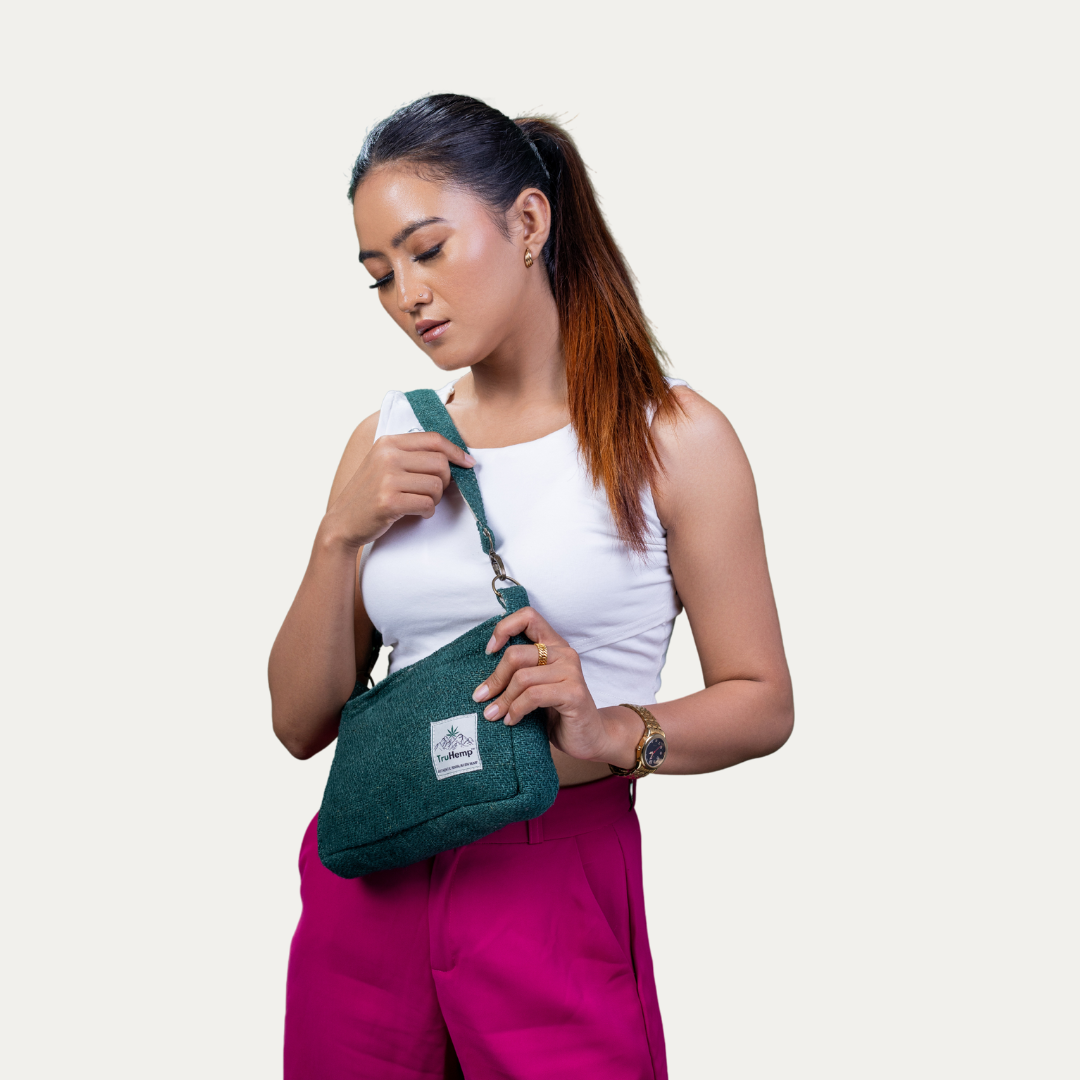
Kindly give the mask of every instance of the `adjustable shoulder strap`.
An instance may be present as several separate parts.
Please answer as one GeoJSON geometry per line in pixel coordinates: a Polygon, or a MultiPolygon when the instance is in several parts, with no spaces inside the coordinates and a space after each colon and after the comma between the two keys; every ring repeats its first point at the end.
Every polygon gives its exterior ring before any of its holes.
{"type": "MultiPolygon", "coordinates": [[[[450,463],[451,475],[474,515],[484,553],[489,557],[495,576],[492,582],[492,589],[507,613],[528,605],[529,599],[525,588],[507,574],[501,558],[496,551],[493,537],[487,523],[483,502],[475,473],[472,469],[460,467],[450,463]]],[[[409,391],[405,395],[422,427],[427,431],[439,433],[463,450],[467,448],[443,403],[435,391],[428,389],[409,391]]]]}
{"type": "MultiPolygon", "coordinates": [[[[409,391],[405,395],[422,427],[426,430],[441,434],[463,450],[468,450],[448,412],[436,392],[429,389],[409,391]]],[[[491,557],[495,551],[494,541],[487,524],[483,502],[476,476],[472,469],[464,468],[451,463],[450,468],[453,479],[474,514],[479,532],[484,553],[491,557]]]]}

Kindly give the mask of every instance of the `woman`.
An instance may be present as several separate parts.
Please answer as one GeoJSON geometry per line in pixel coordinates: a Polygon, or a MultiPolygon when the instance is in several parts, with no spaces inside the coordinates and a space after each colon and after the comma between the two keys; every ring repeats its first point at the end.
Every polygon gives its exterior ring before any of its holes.
{"type": "Polygon", "coordinates": [[[405,396],[395,391],[355,431],[344,452],[303,581],[269,660],[275,732],[292,754],[305,759],[334,741],[341,707],[370,667],[378,639],[392,646],[391,671],[421,658],[498,612],[470,513],[450,479],[449,463],[475,469],[499,552],[534,604],[501,619],[488,648],[493,653],[518,633],[545,647],[513,645],[475,696],[487,721],[513,724],[534,709],[545,709],[561,792],[543,817],[408,867],[345,881],[319,864],[313,821],[301,851],[303,912],[291,950],[286,1021],[286,1077],[513,1077],[665,1077],[664,1045],[644,921],[639,836],[627,772],[701,773],[723,768],[779,749],[793,726],[791,689],[769,580],[751,472],[735,433],[720,412],[681,382],[665,379],[627,268],[602,218],[583,163],[567,133],[545,119],[511,119],[473,98],[439,94],[408,105],[372,130],[357,161],[349,190],[363,264],[384,309],[441,370],[469,370],[439,392],[470,453],[421,428],[405,396]],[[654,704],[671,629],[681,604],[688,613],[707,688],[676,701],[654,704]]]}

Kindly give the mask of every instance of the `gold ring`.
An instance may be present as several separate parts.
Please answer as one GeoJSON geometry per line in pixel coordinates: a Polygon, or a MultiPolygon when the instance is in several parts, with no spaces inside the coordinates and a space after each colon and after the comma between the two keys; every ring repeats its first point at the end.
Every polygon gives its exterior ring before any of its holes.
{"type": "Polygon", "coordinates": [[[538,642],[533,644],[535,644],[538,651],[538,657],[537,666],[544,666],[548,663],[547,656],[547,645],[538,642]]]}

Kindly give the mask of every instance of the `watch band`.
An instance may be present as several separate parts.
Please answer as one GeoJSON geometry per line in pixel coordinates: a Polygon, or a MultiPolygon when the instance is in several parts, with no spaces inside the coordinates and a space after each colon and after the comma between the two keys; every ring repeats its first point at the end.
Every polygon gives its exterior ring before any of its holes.
{"type": "Polygon", "coordinates": [[[666,735],[655,718],[649,710],[643,706],[626,703],[621,703],[622,707],[629,708],[638,714],[645,724],[645,730],[636,747],[635,754],[635,766],[630,769],[622,769],[609,764],[609,768],[614,775],[638,778],[653,773],[662,764],[663,758],[650,768],[643,758],[644,750],[650,739],[658,737],[664,741],[665,745],[664,755],[666,756],[666,735]]]}

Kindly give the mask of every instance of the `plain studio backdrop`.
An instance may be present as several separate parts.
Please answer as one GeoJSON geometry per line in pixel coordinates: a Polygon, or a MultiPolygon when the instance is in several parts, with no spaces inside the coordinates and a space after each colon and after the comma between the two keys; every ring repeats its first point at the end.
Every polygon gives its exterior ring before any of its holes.
{"type": "MultiPolygon", "coordinates": [[[[296,850],[319,800],[332,751],[296,763],[271,736],[266,655],[302,574],[339,455],[352,429],[390,390],[440,385],[444,378],[385,316],[359,265],[344,188],[367,128],[399,105],[429,91],[473,93],[510,114],[559,113],[578,141],[672,367],[732,418],[755,468],[774,583],[797,693],[796,733],[779,755],[714,775],[644,780],[640,793],[650,925],[673,1078],[1076,1077],[1076,1010],[1076,523],[1069,460],[1078,359],[1077,9],[1068,3],[558,3],[542,5],[26,4],[8,9],[3,26],[4,670],[3,1074],[11,1077],[272,1077],[278,1074],[288,946],[299,910],[296,850]]],[[[685,618],[679,620],[661,696],[692,692],[702,681],[685,618]]],[[[551,523],[552,572],[571,557],[551,523]]]]}

